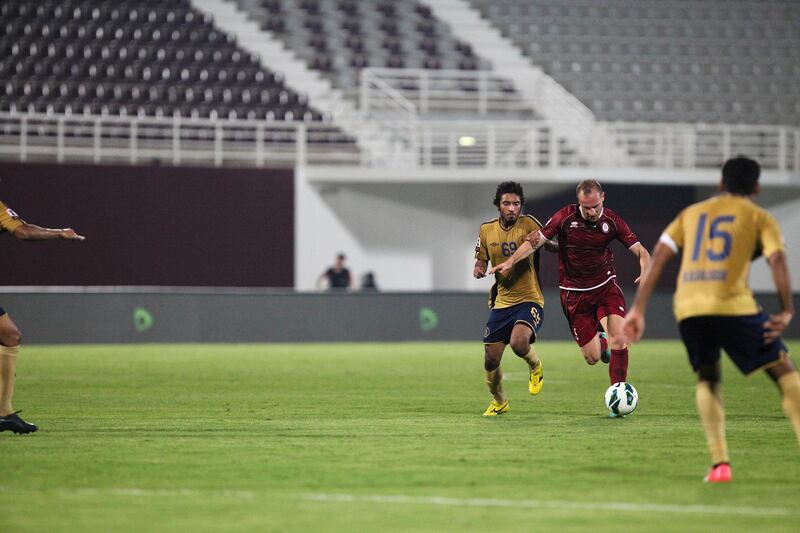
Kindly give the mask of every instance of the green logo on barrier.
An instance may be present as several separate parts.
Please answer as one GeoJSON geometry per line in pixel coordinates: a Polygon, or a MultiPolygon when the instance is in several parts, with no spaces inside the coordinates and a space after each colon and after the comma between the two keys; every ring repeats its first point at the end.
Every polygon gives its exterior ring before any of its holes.
{"type": "Polygon", "coordinates": [[[437,327],[438,323],[438,317],[435,311],[427,307],[422,307],[419,312],[419,316],[420,326],[423,332],[429,332],[433,330],[437,327]]]}
{"type": "Polygon", "coordinates": [[[152,316],[148,310],[142,307],[136,307],[133,312],[133,316],[134,326],[137,332],[141,333],[151,328],[154,322],[154,320],[152,316]]]}

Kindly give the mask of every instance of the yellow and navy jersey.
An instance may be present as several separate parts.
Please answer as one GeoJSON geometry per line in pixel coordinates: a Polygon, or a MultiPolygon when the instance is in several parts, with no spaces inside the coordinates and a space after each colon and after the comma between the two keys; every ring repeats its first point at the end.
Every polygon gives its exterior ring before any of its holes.
{"type": "Polygon", "coordinates": [[[13,210],[8,207],[0,200],[0,234],[4,231],[13,232],[18,227],[24,224],[24,222],[13,210]]]}
{"type": "Polygon", "coordinates": [[[761,254],[768,258],[772,253],[785,249],[779,224],[773,216],[743,195],[723,194],[710,199],[693,204],[683,210],[665,230],[659,240],[676,252],[683,251],[673,304],[675,316],[678,321],[695,316],[718,315],[735,316],[756,314],[759,310],[748,284],[750,265],[753,258],[761,254]]]}
{"type": "MultiPolygon", "coordinates": [[[[538,277],[539,251],[537,250],[534,254],[516,264],[506,275],[495,274],[495,283],[490,290],[489,307],[500,309],[508,307],[524,302],[535,302],[543,307],[544,301],[538,277]]],[[[527,234],[541,229],[542,225],[537,219],[530,215],[521,215],[511,228],[505,230],[500,224],[499,219],[492,220],[481,225],[479,236],[475,249],[475,258],[496,265],[506,261],[524,241],[527,234]]]]}

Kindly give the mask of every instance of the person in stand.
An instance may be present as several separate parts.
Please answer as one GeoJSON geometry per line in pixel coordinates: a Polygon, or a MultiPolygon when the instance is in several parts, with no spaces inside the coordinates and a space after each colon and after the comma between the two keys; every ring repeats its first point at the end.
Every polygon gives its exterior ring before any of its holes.
{"type": "Polygon", "coordinates": [[[640,340],[645,332],[645,316],[650,298],[666,264],[678,254],[682,255],[673,302],[673,309],[691,366],[697,375],[695,398],[713,464],[703,480],[714,484],[733,481],[725,430],[725,412],[722,397],[720,357],[723,349],[740,371],[748,375],[763,369],[780,390],[783,410],[789,419],[800,443],[800,377],[780,336],[792,319],[795,311],[784,242],[778,221],[750,199],[759,192],[760,167],[756,161],[740,156],[724,162],[719,196],[687,206],[665,229],[653,251],[653,259],[622,326],[624,335],[631,343],[640,340]],[[765,257],[770,268],[780,303],[780,311],[769,316],[760,308],[747,284],[751,260],[761,255],[765,257]]]}
{"type": "Polygon", "coordinates": [[[346,256],[341,252],[337,254],[334,265],[330,267],[320,275],[316,284],[319,286],[324,283],[329,290],[346,290],[352,288],[352,277],[350,271],[345,265],[346,256]]]}
{"type": "MultiPolygon", "coordinates": [[[[12,401],[16,378],[16,363],[20,348],[21,333],[7,312],[0,307],[0,432],[11,431],[17,434],[25,434],[37,431],[37,426],[22,419],[19,415],[19,411],[14,411],[12,401]]],[[[19,239],[26,240],[38,240],[61,239],[82,241],[86,238],[78,234],[72,228],[56,229],[45,228],[35,225],[26,223],[15,212],[0,201],[0,233],[7,232],[19,239]]]]}

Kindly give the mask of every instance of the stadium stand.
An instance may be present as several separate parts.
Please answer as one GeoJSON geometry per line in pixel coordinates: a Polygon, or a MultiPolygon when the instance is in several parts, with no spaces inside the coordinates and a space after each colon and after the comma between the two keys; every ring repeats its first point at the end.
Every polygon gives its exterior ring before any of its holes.
{"type": "Polygon", "coordinates": [[[351,93],[358,87],[359,72],[362,68],[369,67],[477,70],[491,68],[475,54],[470,45],[453,37],[447,25],[433,16],[430,9],[416,0],[343,0],[331,1],[309,0],[238,0],[238,5],[261,23],[263,29],[271,32],[278,37],[301,58],[331,81],[337,87],[351,93]]]}
{"type": "Polygon", "coordinates": [[[769,124],[800,125],[800,34],[800,4],[792,0],[687,2],[682,0],[618,0],[612,3],[599,3],[592,0],[468,0],[477,10],[537,64],[589,107],[600,120],[769,124]]]}
{"type": "Polygon", "coordinates": [[[211,18],[194,10],[188,0],[175,0],[167,3],[156,0],[91,1],[81,0],[7,0],[0,5],[0,80],[0,111],[135,116],[180,116],[200,118],[218,118],[321,122],[324,116],[310,106],[305,95],[286,86],[281,75],[264,67],[259,59],[238,47],[235,38],[216,29],[211,18]]]}

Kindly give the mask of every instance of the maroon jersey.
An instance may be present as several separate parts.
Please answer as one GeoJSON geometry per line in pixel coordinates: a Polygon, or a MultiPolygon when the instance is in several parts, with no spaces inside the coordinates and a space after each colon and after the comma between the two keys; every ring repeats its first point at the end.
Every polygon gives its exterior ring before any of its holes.
{"type": "Polygon", "coordinates": [[[571,204],[556,212],[540,231],[549,240],[557,235],[559,246],[559,285],[561,289],[576,290],[590,290],[603,285],[616,276],[613,255],[608,247],[612,240],[617,239],[629,248],[639,241],[623,219],[610,209],[604,207],[598,222],[591,222],[582,218],[578,204],[571,204]]]}

